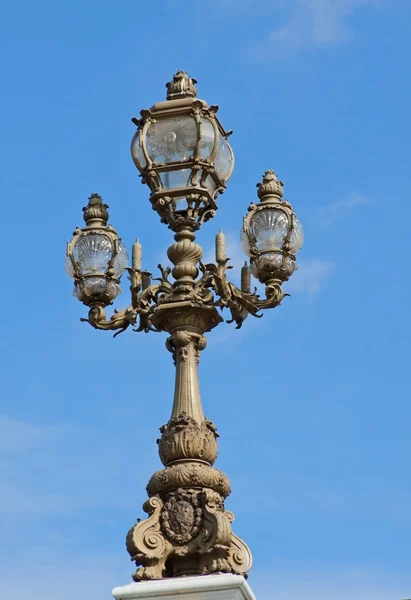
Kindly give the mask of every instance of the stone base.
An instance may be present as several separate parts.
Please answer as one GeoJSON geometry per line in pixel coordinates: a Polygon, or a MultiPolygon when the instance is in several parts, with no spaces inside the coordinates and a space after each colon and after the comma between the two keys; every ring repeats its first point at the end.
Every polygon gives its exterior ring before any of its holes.
{"type": "Polygon", "coordinates": [[[190,577],[173,578],[158,580],[138,582],[115,588],[112,592],[115,600],[177,600],[221,600],[257,600],[243,576],[230,574],[210,575],[190,577]]]}

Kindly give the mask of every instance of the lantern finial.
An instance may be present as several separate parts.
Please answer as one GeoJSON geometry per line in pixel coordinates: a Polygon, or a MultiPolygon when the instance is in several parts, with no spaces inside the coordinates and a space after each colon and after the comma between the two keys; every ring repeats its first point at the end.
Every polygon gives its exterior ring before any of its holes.
{"type": "Polygon", "coordinates": [[[189,76],[185,71],[179,70],[173,77],[173,81],[166,83],[167,91],[167,100],[171,100],[188,97],[186,96],[196,97],[197,93],[197,90],[195,86],[197,80],[189,76]]]}
{"type": "Polygon", "coordinates": [[[103,204],[102,197],[96,193],[92,193],[89,199],[88,205],[85,207],[83,207],[83,217],[87,227],[94,226],[106,227],[108,222],[109,214],[107,210],[109,205],[103,204]]]}
{"type": "Polygon", "coordinates": [[[283,193],[283,182],[278,179],[277,176],[273,170],[267,170],[263,177],[262,184],[261,182],[257,184],[258,192],[257,191],[258,197],[262,200],[265,196],[270,196],[270,197],[274,196],[281,200],[283,193]]]}

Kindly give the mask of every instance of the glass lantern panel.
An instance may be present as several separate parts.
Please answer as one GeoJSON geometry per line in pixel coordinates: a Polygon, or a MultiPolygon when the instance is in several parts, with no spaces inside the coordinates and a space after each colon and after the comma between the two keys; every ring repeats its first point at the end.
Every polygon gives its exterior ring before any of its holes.
{"type": "Polygon", "coordinates": [[[218,185],[214,179],[211,175],[208,175],[205,181],[205,185],[208,190],[212,196],[213,196],[216,189],[217,189],[218,185]]]}
{"type": "Polygon", "coordinates": [[[304,239],[304,235],[303,228],[301,222],[298,218],[295,218],[294,223],[293,229],[291,233],[290,240],[290,249],[291,253],[296,254],[301,248],[303,244],[304,239]]]}
{"type": "Polygon", "coordinates": [[[124,243],[120,239],[119,243],[118,252],[114,260],[114,271],[116,278],[120,278],[125,269],[127,268],[129,263],[128,252],[127,248],[124,243]]]}
{"type": "Polygon", "coordinates": [[[277,249],[281,249],[283,245],[288,232],[289,221],[287,216],[283,211],[269,208],[258,211],[251,220],[250,225],[250,236],[256,247],[260,251],[268,251],[277,249]]]}
{"type": "Polygon", "coordinates": [[[107,269],[112,256],[112,244],[110,240],[106,235],[98,233],[94,233],[81,236],[74,246],[73,252],[73,256],[80,270],[83,275],[90,275],[94,273],[105,273],[107,269]]]}
{"type": "Polygon", "coordinates": [[[140,140],[141,138],[139,129],[134,136],[131,143],[131,150],[132,158],[138,169],[143,170],[146,166],[146,161],[143,150],[140,144],[140,140]]]}
{"type": "Polygon", "coordinates": [[[177,188],[186,187],[191,185],[191,169],[180,169],[182,170],[166,171],[159,174],[163,189],[172,189],[177,188]]]}
{"type": "Polygon", "coordinates": [[[218,147],[215,159],[215,167],[218,177],[224,182],[228,180],[231,174],[233,168],[234,162],[234,158],[232,153],[231,148],[226,139],[219,133],[218,147]]]}
{"type": "Polygon", "coordinates": [[[74,279],[75,272],[74,269],[71,258],[66,254],[65,260],[65,264],[66,270],[69,276],[74,279]]]}
{"type": "Polygon", "coordinates": [[[188,203],[186,198],[184,197],[180,197],[175,199],[175,211],[178,212],[184,212],[188,210],[188,203]]]}
{"type": "Polygon", "coordinates": [[[204,118],[202,121],[201,128],[200,153],[201,157],[205,159],[209,158],[213,150],[215,142],[215,131],[213,125],[209,119],[204,118]]]}
{"type": "Polygon", "coordinates": [[[218,186],[212,175],[208,174],[201,169],[197,172],[195,180],[196,185],[204,189],[205,187],[209,192],[213,196],[215,191],[218,186]],[[203,182],[203,176],[205,176],[205,180],[203,182]]]}
{"type": "Polygon", "coordinates": [[[147,131],[146,138],[146,145],[149,156],[154,163],[163,163],[167,164],[186,160],[192,157],[195,150],[198,137],[197,124],[193,117],[187,116],[159,120],[150,126],[147,131]]]}
{"type": "Polygon", "coordinates": [[[240,233],[240,238],[243,249],[245,253],[249,256],[251,256],[250,248],[250,244],[249,237],[246,231],[245,232],[243,227],[240,233]]]}

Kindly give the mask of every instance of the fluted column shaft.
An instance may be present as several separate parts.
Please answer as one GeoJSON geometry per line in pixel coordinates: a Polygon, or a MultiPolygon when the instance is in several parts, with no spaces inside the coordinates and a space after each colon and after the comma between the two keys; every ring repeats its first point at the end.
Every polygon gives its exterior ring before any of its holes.
{"type": "Polygon", "coordinates": [[[200,345],[205,346],[205,337],[198,334],[192,333],[185,331],[175,333],[172,337],[173,343],[177,345],[175,352],[176,374],[174,400],[171,419],[175,418],[184,413],[195,420],[200,425],[205,419],[200,394],[198,369],[200,345]]]}

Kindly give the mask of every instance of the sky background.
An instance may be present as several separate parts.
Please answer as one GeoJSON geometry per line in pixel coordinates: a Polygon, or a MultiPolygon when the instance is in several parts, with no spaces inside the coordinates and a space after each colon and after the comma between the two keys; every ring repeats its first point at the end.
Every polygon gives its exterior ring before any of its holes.
{"type": "MultiPolygon", "coordinates": [[[[146,482],[160,464],[155,443],[159,427],[169,419],[173,392],[173,366],[162,335],[127,332],[113,340],[109,332],[97,332],[79,320],[87,311],[72,295],[72,284],[64,270],[65,245],[82,216],[81,210],[91,192],[99,192],[110,206],[111,221],[129,247],[138,235],[144,247],[144,266],[154,272],[172,238],[153,211],[128,152],[134,128],[129,119],[165,96],[165,84],[179,68],[198,78],[199,96],[220,107],[219,117],[229,130],[237,164],[215,219],[202,228],[198,239],[209,254],[218,228],[223,227],[237,272],[243,260],[238,241],[242,218],[265,169],[274,168],[285,184],[285,193],[304,224],[306,240],[299,257],[300,269],[287,285],[292,296],[261,320],[249,318],[239,332],[226,323],[211,333],[201,364],[201,386],[206,415],[217,424],[221,435],[218,466],[231,477],[233,492],[226,506],[236,514],[234,529],[251,547],[255,562],[249,581],[259,600],[388,600],[411,597],[410,366],[410,117],[411,3],[407,0],[194,0],[122,1],[73,0],[69,2],[16,0],[2,4],[0,23],[0,142],[3,276],[0,379],[0,593],[9,600],[37,599],[58,600],[110,600],[112,587],[128,583],[133,569],[124,546],[126,531],[142,513],[146,482]]],[[[115,304],[121,308],[129,302],[127,292],[115,304]]]]}

